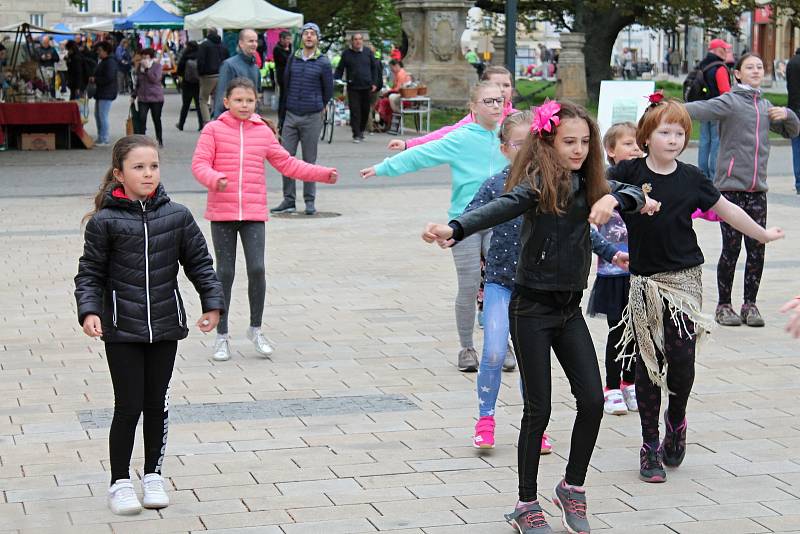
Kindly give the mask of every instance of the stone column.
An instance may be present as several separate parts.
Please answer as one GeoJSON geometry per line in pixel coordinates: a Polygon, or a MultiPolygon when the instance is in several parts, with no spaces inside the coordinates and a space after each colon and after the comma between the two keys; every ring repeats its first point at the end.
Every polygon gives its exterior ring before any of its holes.
{"type": "Polygon", "coordinates": [[[566,99],[580,105],[585,105],[588,98],[585,68],[585,60],[583,50],[585,38],[583,33],[569,33],[565,32],[560,34],[561,51],[559,56],[556,95],[557,100],[566,99]]]}
{"type": "Polygon", "coordinates": [[[490,64],[504,66],[505,64],[505,35],[496,34],[492,38],[492,44],[494,48],[494,52],[491,59],[490,64]]]}
{"type": "Polygon", "coordinates": [[[407,55],[403,60],[406,69],[415,79],[423,82],[428,88],[428,94],[436,105],[464,107],[468,99],[469,88],[475,78],[474,68],[466,62],[461,50],[460,39],[466,27],[467,11],[475,2],[467,0],[392,0],[402,19],[402,28],[408,38],[409,45],[407,55]]]}

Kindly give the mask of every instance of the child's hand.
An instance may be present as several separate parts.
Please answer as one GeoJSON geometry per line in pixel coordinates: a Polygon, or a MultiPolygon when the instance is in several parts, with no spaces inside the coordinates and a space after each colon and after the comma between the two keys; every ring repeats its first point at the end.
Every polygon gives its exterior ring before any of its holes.
{"type": "Polygon", "coordinates": [[[653,199],[645,194],[645,204],[640,211],[641,214],[645,214],[651,216],[660,211],[661,204],[662,203],[654,199],[653,199]]]}
{"type": "Polygon", "coordinates": [[[441,248],[447,248],[453,244],[452,235],[453,237],[453,230],[450,226],[441,224],[428,223],[425,228],[424,232],[422,234],[422,239],[428,243],[432,243],[435,241],[441,248]]]}
{"type": "Polygon", "coordinates": [[[93,314],[89,314],[84,318],[83,325],[83,330],[86,335],[90,337],[98,337],[103,335],[102,328],[101,320],[99,316],[93,314]]]}
{"type": "Polygon", "coordinates": [[[365,179],[376,176],[376,174],[374,166],[360,170],[360,174],[363,179],[365,179]]]}
{"type": "Polygon", "coordinates": [[[769,108],[768,113],[769,119],[772,121],[784,121],[788,116],[787,108],[783,107],[774,106],[769,108]]]}
{"type": "Polygon", "coordinates": [[[792,337],[796,338],[800,337],[800,297],[796,297],[789,301],[782,306],[780,310],[783,313],[793,311],[787,324],[785,329],[792,337]]]}
{"type": "Polygon", "coordinates": [[[613,264],[627,271],[629,270],[629,256],[628,252],[618,251],[612,259],[612,264],[613,264]]]}
{"type": "Polygon", "coordinates": [[[398,139],[394,139],[389,142],[387,146],[388,150],[404,150],[406,149],[406,145],[405,141],[398,139]]]}
{"type": "Polygon", "coordinates": [[[224,178],[220,178],[217,182],[217,191],[221,192],[225,190],[228,184],[228,182],[227,178],[223,177],[224,178]]]}
{"type": "Polygon", "coordinates": [[[219,310],[211,310],[211,311],[204,313],[200,318],[196,324],[202,332],[207,333],[211,331],[216,327],[218,323],[220,318],[220,314],[219,310]]]}
{"type": "Polygon", "coordinates": [[[762,243],[768,243],[780,239],[784,239],[785,235],[783,231],[780,227],[772,227],[765,230],[765,234],[762,243]]]}
{"type": "Polygon", "coordinates": [[[606,223],[610,219],[619,203],[615,197],[610,194],[606,194],[592,205],[591,211],[588,219],[591,224],[601,225],[606,223]]]}
{"type": "Polygon", "coordinates": [[[334,184],[337,182],[338,178],[338,173],[336,169],[332,169],[330,173],[329,178],[329,182],[330,184],[334,184]]]}

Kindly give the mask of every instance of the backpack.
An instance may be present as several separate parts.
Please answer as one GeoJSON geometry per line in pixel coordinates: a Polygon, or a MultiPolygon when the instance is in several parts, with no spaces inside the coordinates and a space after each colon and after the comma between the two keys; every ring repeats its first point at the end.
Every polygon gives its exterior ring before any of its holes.
{"type": "Polygon", "coordinates": [[[685,102],[690,102],[709,99],[710,91],[704,75],[711,69],[715,67],[720,66],[728,70],[723,61],[716,61],[709,64],[702,69],[698,67],[689,72],[683,84],[683,96],[685,102]]]}
{"type": "Polygon", "coordinates": [[[183,78],[185,82],[192,83],[199,83],[200,79],[199,75],[198,64],[196,59],[188,59],[184,67],[184,73],[183,78]]]}

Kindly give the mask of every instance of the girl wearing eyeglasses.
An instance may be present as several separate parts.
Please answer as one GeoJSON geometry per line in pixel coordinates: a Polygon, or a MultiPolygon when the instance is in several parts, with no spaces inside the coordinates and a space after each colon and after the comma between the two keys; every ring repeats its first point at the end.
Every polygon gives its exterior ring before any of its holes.
{"type": "MultiPolygon", "coordinates": [[[[480,82],[471,89],[469,107],[475,118],[474,122],[460,127],[441,139],[411,148],[385,160],[380,164],[363,169],[360,174],[364,178],[379,176],[397,176],[444,164],[450,165],[452,182],[451,201],[448,215],[451,219],[460,216],[486,178],[499,173],[509,163],[499,148],[498,125],[503,116],[505,99],[500,86],[489,82],[480,82]]],[[[458,292],[455,304],[456,323],[461,347],[458,357],[458,369],[465,372],[475,372],[478,367],[478,357],[473,342],[476,299],[480,282],[480,262],[481,252],[488,252],[491,229],[475,233],[452,248],[458,279],[458,292]]]]}

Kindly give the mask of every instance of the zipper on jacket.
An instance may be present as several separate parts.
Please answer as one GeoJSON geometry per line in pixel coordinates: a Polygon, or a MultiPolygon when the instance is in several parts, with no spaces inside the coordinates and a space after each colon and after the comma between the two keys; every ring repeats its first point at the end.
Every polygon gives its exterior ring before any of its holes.
{"type": "Polygon", "coordinates": [[[244,142],[243,127],[244,123],[242,121],[240,124],[240,143],[239,166],[238,194],[238,205],[239,215],[238,220],[241,221],[243,220],[242,198],[242,188],[244,157],[244,142]]]}
{"type": "Polygon", "coordinates": [[[180,303],[177,291],[177,289],[173,289],[174,293],[176,304],[178,323],[179,326],[183,326],[181,309],[180,307],[180,303]]]}
{"type": "Polygon", "coordinates": [[[139,202],[142,209],[142,218],[144,230],[144,244],[145,266],[146,296],[146,302],[147,318],[149,338],[149,342],[153,343],[153,336],[151,320],[151,307],[149,291],[149,248],[148,239],[149,241],[148,228],[146,214],[146,207],[145,202],[140,200],[139,202]]]}
{"type": "Polygon", "coordinates": [[[759,139],[760,119],[760,113],[757,100],[758,96],[756,93],[753,97],[754,106],[756,113],[756,124],[755,147],[754,172],[753,179],[749,192],[751,192],[755,190],[757,182],[758,164],[759,139]]]}
{"type": "Polygon", "coordinates": [[[117,328],[117,305],[116,290],[112,290],[112,299],[113,309],[112,318],[113,326],[117,328]]]}
{"type": "Polygon", "coordinates": [[[735,160],[735,156],[732,156],[730,161],[727,173],[727,176],[730,177],[732,173],[732,168],[733,170],[735,160]]]}

